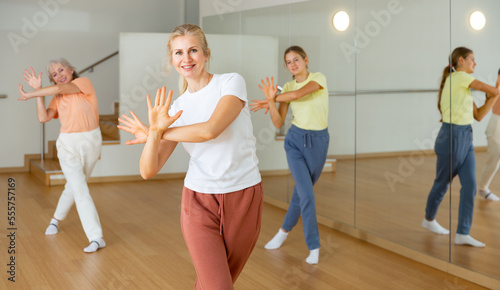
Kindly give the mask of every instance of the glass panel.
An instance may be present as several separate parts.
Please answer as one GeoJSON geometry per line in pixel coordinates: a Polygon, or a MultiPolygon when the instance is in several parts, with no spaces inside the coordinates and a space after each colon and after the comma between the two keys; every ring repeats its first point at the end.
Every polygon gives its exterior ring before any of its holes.
{"type": "MultiPolygon", "coordinates": [[[[431,255],[445,261],[449,261],[449,235],[435,235],[420,226],[424,217],[427,197],[435,177],[436,157],[433,150],[434,141],[441,126],[437,100],[439,81],[449,53],[449,10],[448,1],[380,1],[358,0],[356,8],[357,15],[356,106],[356,227],[388,240],[431,255]]],[[[439,208],[437,219],[444,227],[449,227],[449,203],[444,200],[439,208]]]]}
{"type": "MultiPolygon", "coordinates": [[[[279,74],[281,39],[288,35],[288,9],[284,10],[280,7],[271,7],[258,10],[258,15],[253,11],[229,13],[212,16],[203,17],[202,26],[206,34],[230,34],[236,36],[240,35],[240,39],[234,38],[243,49],[236,52],[242,55],[241,69],[237,72],[242,74],[246,81],[248,96],[248,100],[259,100],[265,98],[258,86],[262,78],[274,76],[276,78],[279,74]],[[273,27],[272,32],[267,27],[273,27]]],[[[283,140],[276,138],[277,129],[273,125],[270,118],[262,111],[252,113],[252,120],[254,127],[254,134],[257,140],[257,153],[259,160],[259,166],[261,170],[266,201],[282,206],[288,203],[288,177],[289,173],[283,146],[283,140]]]]}
{"type": "MultiPolygon", "coordinates": [[[[320,72],[326,76],[329,93],[329,113],[328,128],[330,139],[328,154],[328,161],[324,171],[319,178],[314,188],[316,200],[317,215],[326,219],[354,226],[354,161],[355,99],[353,93],[355,89],[355,57],[347,52],[350,48],[354,48],[354,39],[355,1],[341,1],[320,0],[316,1],[307,1],[290,6],[290,37],[286,45],[298,45],[304,48],[308,55],[310,72],[320,72]],[[331,23],[335,13],[341,10],[347,12],[350,17],[351,24],[345,32],[336,31],[331,23]]],[[[286,81],[291,80],[290,74],[283,68],[284,75],[279,78],[286,81]]],[[[293,184],[293,178],[290,179],[293,184]]]]}
{"type": "MultiPolygon", "coordinates": [[[[496,84],[500,63],[500,40],[498,36],[500,22],[495,12],[500,10],[500,2],[493,0],[478,0],[473,2],[462,0],[451,1],[451,47],[465,46],[473,51],[477,65],[472,75],[478,80],[492,86],[496,84]],[[486,16],[486,25],[483,30],[473,30],[469,24],[469,16],[475,11],[480,11],[486,16]]],[[[498,221],[500,217],[499,202],[486,200],[479,193],[475,201],[472,225],[470,229],[470,236],[481,242],[486,244],[486,248],[478,248],[451,244],[451,262],[464,267],[500,280],[500,271],[498,271],[498,262],[500,258],[500,233],[498,229],[498,221]]],[[[477,185],[478,190],[487,189],[500,196],[500,181],[495,174],[495,166],[498,159],[493,152],[498,149],[499,144],[495,126],[498,114],[489,113],[481,122],[476,121],[472,124],[473,132],[473,144],[475,149],[477,185]],[[488,163],[492,169],[487,169],[488,163]],[[487,183],[491,177],[491,183],[487,183]]],[[[451,213],[452,223],[451,230],[453,239],[458,228],[458,222],[460,195],[460,191],[464,183],[455,178],[453,183],[451,196],[452,200],[451,213]]],[[[472,90],[474,103],[480,108],[485,102],[485,96],[484,92],[472,90]]],[[[474,192],[463,192],[470,196],[474,192]]],[[[500,113],[497,108],[494,113],[500,113]]]]}
{"type": "MultiPolygon", "coordinates": [[[[277,50],[266,48],[258,50],[247,50],[242,59],[256,60],[270,54],[275,54],[274,70],[261,69],[260,73],[246,78],[250,99],[260,99],[265,98],[257,86],[261,79],[267,76],[274,76],[275,80],[282,86],[292,78],[283,64],[283,52],[291,45],[298,45],[304,48],[309,57],[309,72],[322,72],[327,79],[327,83],[330,94],[329,101],[329,116],[328,127],[330,135],[330,143],[328,153],[328,162],[315,187],[317,215],[332,221],[338,221],[354,226],[354,127],[355,122],[354,111],[355,101],[353,93],[355,88],[355,58],[344,50],[354,48],[354,29],[350,28],[345,32],[341,33],[332,29],[332,17],[337,10],[347,10],[353,22],[355,11],[355,2],[346,0],[342,1],[314,0],[285,5],[256,9],[235,13],[204,17],[202,25],[206,33],[216,33],[266,36],[276,40],[277,50]]],[[[292,194],[294,183],[291,175],[282,175],[283,169],[288,169],[282,140],[270,140],[270,129],[275,134],[280,131],[273,129],[269,117],[259,112],[253,114],[254,131],[262,150],[258,152],[264,183],[265,195],[275,200],[288,203],[292,194]],[[283,160],[285,166],[281,167],[283,160]]],[[[289,109],[289,116],[282,132],[283,135],[290,126],[291,113],[289,109]]]]}

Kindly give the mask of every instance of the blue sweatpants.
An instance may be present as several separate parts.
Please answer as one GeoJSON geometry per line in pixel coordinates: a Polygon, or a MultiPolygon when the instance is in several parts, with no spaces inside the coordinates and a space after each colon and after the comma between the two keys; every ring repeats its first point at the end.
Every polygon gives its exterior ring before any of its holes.
{"type": "Polygon", "coordinates": [[[319,233],[318,228],[313,187],[320,175],[323,169],[326,160],[329,142],[329,134],[327,129],[317,131],[313,130],[305,130],[292,125],[286,135],[284,144],[289,168],[294,179],[295,183],[291,200],[282,227],[286,231],[291,231],[293,227],[297,224],[299,218],[302,214],[302,219],[305,238],[309,251],[320,247],[319,233]]]}
{"type": "Polygon", "coordinates": [[[474,204],[474,200],[476,192],[476,170],[474,150],[472,142],[473,138],[472,127],[469,125],[459,125],[443,123],[436,140],[435,145],[435,151],[437,155],[436,176],[433,186],[429,194],[425,214],[426,220],[434,220],[436,216],[438,208],[446,193],[450,183],[457,174],[461,183],[457,234],[468,235],[472,224],[474,204]]]}

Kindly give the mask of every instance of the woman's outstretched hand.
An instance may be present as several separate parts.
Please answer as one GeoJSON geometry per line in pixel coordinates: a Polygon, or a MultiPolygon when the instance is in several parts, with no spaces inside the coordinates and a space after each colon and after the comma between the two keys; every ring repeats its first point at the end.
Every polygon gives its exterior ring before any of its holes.
{"type": "Polygon", "coordinates": [[[124,125],[118,125],[117,127],[122,130],[134,135],[136,139],[134,140],[130,140],[125,143],[127,145],[141,144],[146,142],[149,132],[149,128],[143,123],[140,120],[133,111],[130,111],[132,118],[122,113],[122,117],[117,120],[124,125]]]}
{"type": "Polygon", "coordinates": [[[250,111],[256,112],[261,109],[265,109],[265,112],[263,113],[267,114],[269,110],[269,104],[267,100],[251,100],[250,107],[250,111]]]}
{"type": "Polygon", "coordinates": [[[20,101],[25,101],[29,99],[30,99],[24,90],[22,84],[19,83],[18,85],[19,91],[21,96],[17,99],[20,101]]]}
{"type": "Polygon", "coordinates": [[[274,85],[274,80],[272,76],[270,82],[269,77],[266,77],[266,81],[265,83],[263,79],[261,80],[262,86],[260,84],[258,85],[259,87],[264,93],[266,97],[267,101],[275,101],[275,99],[278,89],[278,84],[274,85]]]}
{"type": "Polygon", "coordinates": [[[37,76],[34,71],[32,67],[30,67],[30,71],[29,72],[26,68],[25,71],[23,73],[24,80],[35,90],[42,88],[42,78],[41,80],[42,73],[41,73],[37,76]]]}
{"type": "Polygon", "coordinates": [[[163,132],[167,130],[169,126],[173,124],[181,115],[182,111],[177,112],[174,116],[169,116],[168,112],[172,98],[173,91],[171,89],[169,92],[167,98],[165,98],[166,88],[162,86],[162,90],[158,89],[156,94],[154,107],[152,104],[150,95],[147,95],[148,110],[148,114],[150,126],[150,131],[154,131],[163,132]]]}
{"type": "MultiPolygon", "coordinates": [[[[23,78],[26,83],[31,86],[34,90],[41,89],[42,87],[42,81],[41,77],[42,73],[41,73],[37,76],[34,71],[32,67],[30,67],[30,71],[29,72],[26,68],[23,74],[23,78]]],[[[21,97],[17,99],[20,101],[25,101],[31,98],[27,94],[23,89],[23,85],[19,83],[18,86],[21,97]]]]}

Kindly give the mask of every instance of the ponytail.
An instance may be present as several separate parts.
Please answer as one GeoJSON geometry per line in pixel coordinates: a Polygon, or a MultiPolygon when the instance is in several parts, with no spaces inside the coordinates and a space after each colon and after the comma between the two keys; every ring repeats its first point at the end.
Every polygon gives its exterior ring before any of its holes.
{"type": "Polygon", "coordinates": [[[446,80],[450,75],[453,68],[451,65],[449,65],[444,68],[441,81],[440,86],[438,97],[438,101],[437,104],[439,112],[442,113],[441,108],[441,104],[440,106],[441,101],[442,91],[443,91],[446,80]]]}
{"type": "Polygon", "coordinates": [[[188,85],[186,78],[184,76],[180,75],[179,78],[179,83],[178,81],[179,87],[179,91],[181,96],[187,89],[188,85]]]}
{"type": "Polygon", "coordinates": [[[449,76],[450,76],[451,72],[456,71],[456,69],[459,63],[459,59],[461,58],[466,59],[469,54],[473,53],[473,51],[465,47],[458,47],[453,50],[453,51],[449,58],[449,65],[444,68],[438,96],[438,108],[440,112],[441,113],[442,113],[440,105],[441,101],[442,94],[446,80],[449,76]]]}

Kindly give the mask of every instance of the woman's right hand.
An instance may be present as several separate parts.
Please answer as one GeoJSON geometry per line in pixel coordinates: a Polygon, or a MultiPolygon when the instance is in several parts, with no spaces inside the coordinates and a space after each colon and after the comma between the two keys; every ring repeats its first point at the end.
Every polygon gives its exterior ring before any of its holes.
{"type": "Polygon", "coordinates": [[[118,118],[118,121],[124,125],[118,125],[117,127],[122,130],[134,135],[136,139],[134,140],[130,140],[126,141],[125,145],[141,144],[146,142],[149,132],[149,128],[143,123],[140,120],[133,111],[130,111],[132,118],[122,113],[122,118],[118,118]]]}
{"type": "Polygon", "coordinates": [[[42,81],[41,77],[42,73],[39,74],[38,77],[36,75],[32,67],[30,67],[30,71],[29,72],[26,68],[24,73],[23,74],[24,80],[35,90],[42,88],[42,81]]]}
{"type": "Polygon", "coordinates": [[[19,83],[18,86],[19,92],[21,97],[18,98],[18,101],[25,101],[29,99],[30,99],[30,98],[24,90],[22,84],[19,83]]]}
{"type": "Polygon", "coordinates": [[[264,93],[266,97],[267,101],[275,101],[275,99],[278,89],[278,84],[274,85],[274,81],[273,77],[271,77],[271,81],[269,81],[269,77],[266,77],[266,81],[265,83],[263,79],[261,80],[262,86],[260,84],[258,85],[259,87],[264,93]]]}
{"type": "Polygon", "coordinates": [[[265,112],[263,113],[267,114],[269,110],[269,104],[267,100],[251,100],[250,107],[250,111],[256,112],[261,109],[265,109],[265,112]]]}

